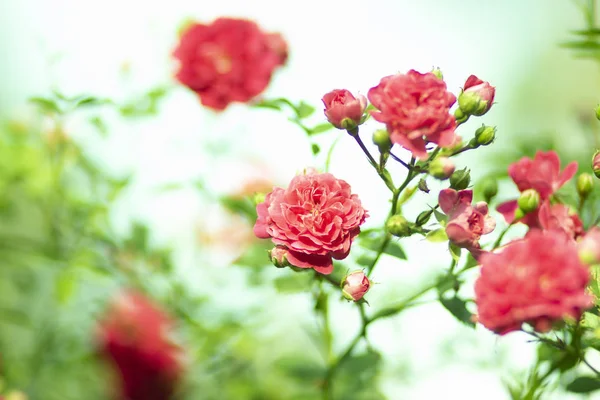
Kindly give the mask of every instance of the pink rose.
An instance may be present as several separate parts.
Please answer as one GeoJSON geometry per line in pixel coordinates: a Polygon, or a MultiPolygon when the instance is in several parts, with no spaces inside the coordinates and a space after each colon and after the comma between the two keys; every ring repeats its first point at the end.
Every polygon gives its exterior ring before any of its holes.
{"type": "Polygon", "coordinates": [[[424,159],[428,158],[426,146],[428,142],[436,143],[441,147],[451,147],[459,138],[455,135],[456,121],[454,116],[450,114],[450,107],[456,102],[456,97],[448,91],[445,82],[434,74],[430,72],[423,74],[411,69],[407,74],[398,74],[382,78],[378,86],[371,88],[368,93],[369,100],[378,110],[370,112],[374,119],[380,122],[385,123],[390,134],[391,141],[409,150],[419,159],[424,159]]]}
{"type": "Polygon", "coordinates": [[[514,241],[505,246],[501,252],[483,254],[480,258],[481,272],[475,284],[475,299],[478,310],[477,320],[487,328],[499,334],[504,334],[521,329],[522,323],[529,323],[536,331],[545,332],[551,329],[554,322],[561,321],[566,317],[578,319],[583,311],[593,305],[592,298],[586,291],[590,276],[589,270],[579,259],[575,244],[558,231],[531,231],[526,239],[514,241]]]}
{"type": "Polygon", "coordinates": [[[336,178],[331,174],[312,171],[294,177],[287,189],[277,188],[267,195],[265,201],[257,205],[258,218],[254,227],[254,234],[260,238],[271,238],[276,245],[287,248],[288,252],[285,257],[291,265],[301,268],[312,268],[323,274],[330,274],[333,269],[332,258],[343,259],[348,256],[353,238],[360,233],[360,226],[368,216],[357,195],[351,193],[351,187],[344,181],[336,178]]]}
{"type": "Polygon", "coordinates": [[[282,64],[287,55],[287,48],[281,36],[275,36],[263,33],[255,23],[248,20],[228,18],[220,18],[209,24],[193,23],[183,33],[174,54],[179,63],[179,70],[176,76],[180,82],[198,94],[203,105],[216,110],[224,110],[231,102],[247,102],[265,90],[275,69],[282,64]]]}
{"type": "Polygon", "coordinates": [[[445,229],[449,240],[457,246],[465,248],[471,251],[476,251],[480,249],[479,240],[482,235],[492,232],[495,227],[495,220],[488,213],[488,208],[487,203],[481,202],[471,205],[473,195],[472,190],[463,190],[457,191],[453,189],[443,189],[439,195],[439,204],[441,209],[448,217],[448,221],[445,229]]]}
{"type": "Polygon", "coordinates": [[[345,298],[349,300],[355,301],[359,301],[366,294],[370,287],[370,282],[368,278],[363,271],[354,271],[345,277],[342,283],[342,293],[345,298]]]}
{"type": "Polygon", "coordinates": [[[570,162],[561,173],[560,168],[560,160],[556,152],[552,151],[544,152],[538,151],[533,160],[525,156],[517,162],[510,165],[508,169],[508,173],[515,183],[521,192],[528,189],[533,189],[537,191],[543,200],[548,198],[574,176],[577,170],[577,162],[570,162]]]}
{"type": "Polygon", "coordinates": [[[367,99],[362,94],[355,97],[352,93],[345,89],[336,89],[324,95],[322,99],[325,107],[324,113],[328,121],[338,129],[352,129],[361,123],[362,118],[367,105],[367,99]]]}
{"type": "Polygon", "coordinates": [[[463,91],[458,99],[459,106],[465,114],[479,116],[484,115],[492,106],[495,94],[495,88],[488,83],[481,80],[474,75],[469,76],[464,85],[463,91]]]}
{"type": "Polygon", "coordinates": [[[553,230],[561,232],[571,239],[576,239],[584,233],[582,221],[577,214],[571,212],[570,208],[563,204],[558,204],[550,205],[549,201],[546,201],[540,206],[538,214],[539,224],[543,230],[553,230]]]}
{"type": "Polygon", "coordinates": [[[169,331],[172,327],[171,319],[145,297],[137,292],[125,292],[115,299],[105,317],[100,321],[98,329],[101,348],[104,354],[113,361],[121,380],[121,398],[133,400],[160,400],[172,398],[185,371],[181,360],[182,352],[180,348],[174,344],[169,336],[169,331]]]}

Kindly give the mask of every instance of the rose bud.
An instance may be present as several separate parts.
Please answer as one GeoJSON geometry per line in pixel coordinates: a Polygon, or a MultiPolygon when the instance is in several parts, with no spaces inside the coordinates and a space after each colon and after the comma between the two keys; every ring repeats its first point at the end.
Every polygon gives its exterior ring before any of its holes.
{"type": "Polygon", "coordinates": [[[387,221],[386,224],[386,228],[389,233],[397,237],[407,237],[412,235],[413,231],[413,224],[407,220],[401,215],[392,215],[387,221]]]}
{"type": "Polygon", "coordinates": [[[344,297],[348,300],[357,301],[361,300],[368,291],[370,287],[370,282],[368,278],[363,271],[354,271],[345,277],[342,282],[342,293],[344,297]]]}
{"type": "Polygon", "coordinates": [[[290,265],[287,259],[287,255],[288,251],[285,247],[281,246],[277,246],[269,251],[269,257],[271,261],[276,267],[281,268],[285,267],[290,265]]]}
{"type": "Polygon", "coordinates": [[[344,129],[349,131],[354,130],[363,122],[363,115],[367,106],[367,100],[365,96],[359,94],[356,98],[350,91],[343,89],[336,89],[324,95],[322,99],[325,106],[324,113],[328,121],[338,129],[344,129]]]}
{"type": "Polygon", "coordinates": [[[539,193],[532,189],[527,189],[522,193],[517,201],[518,206],[521,211],[525,214],[535,211],[538,207],[541,199],[539,193]]]}
{"type": "Polygon", "coordinates": [[[577,248],[579,257],[582,262],[589,265],[592,265],[600,263],[600,228],[596,227],[592,227],[577,243],[577,248]]]}
{"type": "Polygon", "coordinates": [[[478,145],[485,146],[490,144],[494,141],[496,132],[496,127],[486,126],[484,125],[475,131],[475,140],[478,145]]]}
{"type": "Polygon", "coordinates": [[[498,191],[498,184],[495,178],[490,177],[486,177],[480,182],[479,187],[484,199],[489,204],[493,198],[497,195],[498,191]]]}
{"type": "Polygon", "coordinates": [[[495,94],[495,88],[488,83],[481,80],[474,75],[470,75],[465,83],[463,91],[458,98],[458,103],[461,110],[464,114],[479,116],[484,115],[492,106],[495,94]]]}
{"type": "Polygon", "coordinates": [[[432,69],[431,73],[432,73],[441,80],[443,80],[443,74],[440,68],[438,67],[436,67],[432,69]]]}
{"type": "Polygon", "coordinates": [[[384,154],[390,151],[392,144],[388,131],[384,129],[379,129],[374,132],[372,138],[373,143],[378,147],[380,153],[384,154]]]}
{"type": "Polygon", "coordinates": [[[596,177],[599,178],[600,178],[600,151],[596,151],[596,152],[593,157],[592,161],[592,165],[593,171],[596,177]]]}
{"type": "Polygon", "coordinates": [[[431,162],[429,169],[429,173],[435,178],[440,180],[444,180],[449,178],[453,174],[455,170],[455,166],[453,162],[449,158],[445,157],[438,157],[431,162]]]}
{"type": "Polygon", "coordinates": [[[576,188],[579,195],[582,199],[587,197],[591,193],[593,189],[593,179],[591,175],[587,173],[582,173],[578,178],[576,182],[576,188]]]}
{"type": "Polygon", "coordinates": [[[466,168],[458,171],[456,171],[452,174],[450,178],[450,184],[452,189],[459,190],[464,190],[469,186],[470,182],[470,171],[466,168]]]}

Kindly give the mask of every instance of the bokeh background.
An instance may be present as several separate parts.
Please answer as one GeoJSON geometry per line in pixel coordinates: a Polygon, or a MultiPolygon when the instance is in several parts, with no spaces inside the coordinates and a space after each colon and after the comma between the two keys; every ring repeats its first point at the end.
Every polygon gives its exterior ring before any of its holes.
{"type": "MultiPolygon", "coordinates": [[[[192,93],[174,83],[171,53],[177,41],[177,31],[186,18],[208,22],[221,15],[255,19],[265,30],[282,32],[291,47],[288,65],[277,73],[265,96],[304,100],[318,108],[313,121],[321,122],[320,97],[331,89],[344,88],[365,94],[383,76],[413,68],[423,71],[440,66],[450,89],[457,92],[471,73],[497,86],[496,103],[484,122],[499,127],[495,145],[458,157],[458,166],[470,166],[474,180],[504,171],[509,162],[538,148],[556,147],[564,161],[577,159],[585,170],[595,149],[593,119],[600,86],[597,64],[557,45],[570,39],[570,30],[586,27],[577,1],[373,0],[279,2],[263,0],[169,1],[4,0],[0,4],[0,116],[4,122],[0,151],[0,197],[3,209],[0,230],[0,373],[6,388],[23,390],[32,399],[106,399],[102,382],[109,375],[93,354],[93,322],[114,290],[133,279],[177,313],[181,334],[195,360],[189,384],[192,399],[317,399],[316,383],[322,371],[311,296],[286,286],[282,271],[266,265],[263,245],[252,240],[251,223],[235,212],[237,199],[259,187],[285,184],[305,166],[322,166],[326,151],[314,158],[304,133],[276,111],[235,105],[218,114],[202,108],[192,93]],[[64,121],[60,132],[78,146],[65,150],[90,161],[102,174],[82,168],[85,182],[74,173],[63,197],[55,198],[44,150],[56,140],[56,124],[37,113],[27,99],[48,94],[53,89],[67,96],[86,94],[133,106],[128,115],[103,106],[75,113],[64,121]],[[45,226],[38,204],[57,214],[45,226]],[[52,244],[57,231],[69,245],[52,244]],[[97,221],[104,235],[88,235],[97,221]],[[122,260],[133,272],[112,262],[122,260]]],[[[500,338],[483,329],[463,326],[435,301],[373,325],[369,332],[376,368],[366,368],[359,362],[341,375],[340,386],[348,385],[346,399],[508,399],[505,382],[525,376],[537,350],[519,333],[500,338]]],[[[378,283],[367,296],[374,310],[408,296],[446,267],[450,258],[446,247],[411,238],[402,243],[409,256],[407,262],[384,256],[374,278],[378,283]]],[[[387,191],[352,140],[343,136],[332,153],[331,172],[350,183],[371,214],[366,227],[380,227],[387,213],[387,191]]],[[[336,351],[342,350],[358,328],[356,310],[344,301],[331,303],[336,351]]],[[[436,199],[420,193],[405,212],[416,213],[436,199]]],[[[315,139],[324,150],[343,133],[331,131],[315,139]]],[[[499,200],[513,198],[517,190],[507,183],[500,188],[499,200]]],[[[469,138],[481,121],[461,125],[460,133],[469,138]]],[[[581,398],[556,390],[548,399],[581,398]]]]}

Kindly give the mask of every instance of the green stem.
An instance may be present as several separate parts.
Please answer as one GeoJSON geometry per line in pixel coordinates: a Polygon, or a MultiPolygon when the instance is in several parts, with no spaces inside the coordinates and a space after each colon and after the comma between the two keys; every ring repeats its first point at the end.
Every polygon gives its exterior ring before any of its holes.
{"type": "Polygon", "coordinates": [[[328,172],[329,170],[332,154],[335,147],[341,138],[343,136],[339,135],[334,141],[330,147],[327,153],[325,165],[325,172],[328,172]]]}
{"type": "Polygon", "coordinates": [[[394,306],[388,307],[381,310],[368,319],[369,324],[379,319],[388,317],[397,314],[407,308],[410,307],[413,302],[431,290],[435,289],[438,285],[437,279],[435,282],[423,288],[419,291],[406,299],[402,302],[394,306]]]}
{"type": "Polygon", "coordinates": [[[509,224],[505,230],[501,232],[501,233],[497,239],[494,243],[491,249],[493,250],[497,248],[500,244],[505,235],[508,231],[514,224],[514,222],[510,224],[509,224]]]}
{"type": "Polygon", "coordinates": [[[367,269],[367,276],[370,276],[389,243],[390,243],[392,236],[391,234],[387,233],[386,234],[384,238],[384,239],[379,247],[375,257],[367,269]]]}

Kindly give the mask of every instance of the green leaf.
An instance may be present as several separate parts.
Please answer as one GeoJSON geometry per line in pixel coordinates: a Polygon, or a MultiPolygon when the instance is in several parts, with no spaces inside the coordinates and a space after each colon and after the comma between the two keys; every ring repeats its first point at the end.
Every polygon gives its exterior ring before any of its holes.
{"type": "Polygon", "coordinates": [[[447,216],[436,209],[434,209],[434,215],[437,221],[443,226],[445,226],[447,222],[447,216]]]}
{"type": "Polygon", "coordinates": [[[433,243],[444,242],[448,240],[446,233],[444,228],[440,228],[438,229],[427,233],[426,238],[429,241],[433,243]]]}
{"type": "Polygon", "coordinates": [[[600,50],[600,43],[593,41],[588,40],[584,40],[582,41],[572,41],[561,43],[560,46],[562,47],[579,50],[594,51],[600,50]]]}
{"type": "Polygon", "coordinates": [[[327,122],[316,125],[315,127],[309,129],[308,135],[314,135],[325,132],[334,128],[334,126],[328,122],[327,122]]]}
{"type": "Polygon", "coordinates": [[[132,228],[131,238],[128,242],[133,246],[133,248],[141,253],[145,253],[148,248],[149,228],[141,223],[135,222],[132,228]]]}
{"type": "Polygon", "coordinates": [[[600,29],[594,28],[588,28],[590,29],[580,30],[573,30],[569,32],[572,34],[586,36],[600,36],[600,29]]]}
{"type": "Polygon", "coordinates": [[[29,102],[39,107],[41,111],[49,113],[61,114],[62,111],[55,101],[48,99],[40,97],[34,97],[29,99],[29,102]]]}
{"type": "Polygon", "coordinates": [[[291,272],[287,275],[277,277],[274,281],[275,287],[279,293],[295,293],[306,292],[310,291],[312,285],[313,279],[313,275],[309,273],[299,272],[291,272]]]}
{"type": "Polygon", "coordinates": [[[312,106],[302,101],[295,107],[295,111],[299,119],[303,119],[308,117],[312,115],[315,111],[315,107],[312,106]]]}
{"type": "Polygon", "coordinates": [[[96,128],[96,130],[100,133],[102,137],[106,137],[108,134],[108,129],[104,121],[98,116],[94,116],[89,119],[89,123],[96,128]]]}
{"type": "Polygon", "coordinates": [[[370,267],[373,261],[373,258],[367,255],[363,255],[365,254],[361,255],[356,259],[356,263],[364,267],[370,267]]]}
{"type": "Polygon", "coordinates": [[[257,218],[256,207],[253,201],[248,197],[222,196],[220,200],[221,205],[227,209],[232,212],[243,216],[253,223],[255,222],[257,218]]]}
{"type": "Polygon", "coordinates": [[[466,325],[471,327],[475,327],[475,324],[472,319],[473,314],[466,308],[466,302],[462,299],[456,296],[449,299],[447,299],[442,296],[441,295],[440,300],[441,304],[456,318],[461,322],[466,325]]]}
{"type": "Polygon", "coordinates": [[[314,156],[318,155],[320,151],[320,147],[315,143],[312,143],[311,145],[311,149],[314,156]]]}
{"type": "Polygon", "coordinates": [[[386,254],[403,260],[407,260],[407,258],[406,254],[403,249],[399,243],[390,241],[384,250],[384,254],[386,254]]]}
{"type": "Polygon", "coordinates": [[[107,104],[111,104],[113,102],[109,99],[102,99],[91,96],[87,96],[89,97],[84,97],[76,103],[75,107],[77,108],[89,106],[103,105],[107,104]]]}
{"type": "Polygon", "coordinates": [[[450,242],[449,243],[449,250],[452,257],[455,262],[458,262],[460,258],[462,249],[459,247],[450,242]]]}
{"type": "MultiPolygon", "coordinates": [[[[359,237],[358,244],[362,247],[366,249],[370,250],[374,252],[379,252],[383,243],[385,239],[385,234],[381,235],[377,230],[363,232],[359,237]]],[[[384,249],[382,253],[401,259],[406,260],[407,256],[401,245],[397,242],[392,241],[390,240],[384,249]]]]}
{"type": "Polygon", "coordinates": [[[269,241],[259,241],[254,245],[250,246],[241,256],[234,260],[232,264],[240,266],[255,268],[263,268],[269,265],[272,265],[269,259],[268,250],[273,249],[273,244],[269,241]]]}
{"type": "Polygon", "coordinates": [[[76,285],[76,275],[71,271],[65,269],[57,278],[55,284],[55,292],[56,298],[61,304],[65,304],[72,298],[75,293],[76,285]]]}
{"type": "Polygon", "coordinates": [[[566,390],[570,392],[577,393],[589,393],[596,390],[600,389],[600,380],[594,377],[583,376],[577,378],[572,381],[566,386],[566,390]]]}

